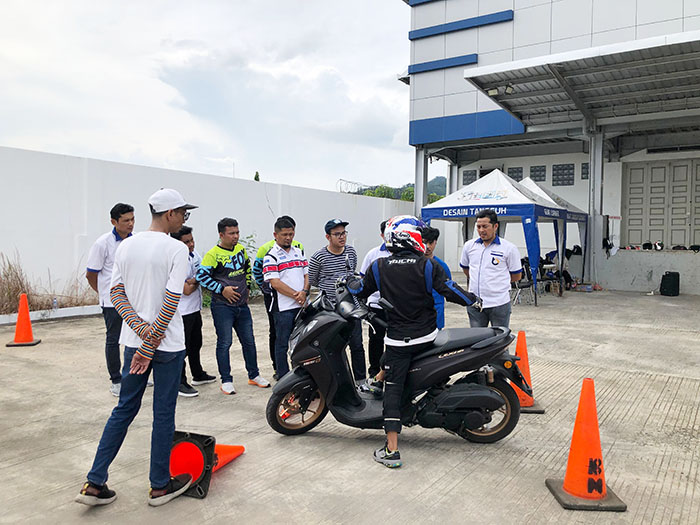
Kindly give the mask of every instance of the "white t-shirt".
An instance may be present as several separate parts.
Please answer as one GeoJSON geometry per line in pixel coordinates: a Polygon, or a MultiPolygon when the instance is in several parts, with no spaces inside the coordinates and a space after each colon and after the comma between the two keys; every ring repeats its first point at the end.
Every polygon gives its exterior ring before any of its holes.
{"type": "Polygon", "coordinates": [[[89,252],[87,263],[87,272],[97,273],[97,282],[99,301],[100,306],[107,308],[113,307],[110,297],[110,286],[115,253],[122,240],[117,233],[115,228],[112,231],[104,234],[99,237],[92,246],[89,252]]]}
{"type": "MultiPolygon", "coordinates": [[[[166,289],[173,293],[182,294],[189,267],[187,245],[162,232],[144,231],[124,240],[116,251],[111,286],[123,283],[128,300],[138,316],[150,324],[155,320],[163,304],[166,289]]],[[[169,352],[185,350],[184,329],[182,315],[178,308],[167,327],[164,340],[160,343],[158,350],[169,352]]],[[[120,337],[120,343],[126,346],[138,348],[143,342],[127,324],[123,322],[120,337]]]]}
{"type": "MultiPolygon", "coordinates": [[[[298,291],[303,289],[304,285],[304,277],[308,272],[308,262],[302,251],[298,248],[292,246],[288,253],[276,243],[275,243],[265,256],[263,262],[263,273],[264,281],[268,282],[272,279],[279,279],[294,290],[298,291]]],[[[277,300],[277,308],[280,312],[300,308],[300,306],[294,299],[283,294],[275,291],[274,294],[277,300]]]]}
{"type": "MultiPolygon", "coordinates": [[[[371,264],[377,259],[390,256],[391,254],[386,248],[385,244],[384,243],[370,250],[366,255],[362,263],[360,270],[360,273],[363,277],[367,272],[371,264]]],[[[370,295],[367,300],[367,304],[372,307],[381,308],[378,303],[380,296],[380,292],[378,291],[370,295]]]]}
{"type": "MultiPolygon", "coordinates": [[[[201,286],[197,286],[194,292],[189,295],[182,294],[178,307],[178,309],[183,316],[200,311],[202,306],[202,295],[201,286]]],[[[202,260],[202,258],[195,249],[194,251],[188,254],[189,271],[188,269],[187,279],[194,278],[198,270],[202,260]]]]}
{"type": "Polygon", "coordinates": [[[484,308],[490,308],[500,306],[508,303],[510,299],[509,292],[511,288],[511,274],[516,274],[522,271],[521,259],[517,247],[509,241],[496,236],[494,240],[486,247],[480,238],[469,240],[464,246],[460,262],[460,267],[469,269],[469,291],[482,298],[484,308]]]}

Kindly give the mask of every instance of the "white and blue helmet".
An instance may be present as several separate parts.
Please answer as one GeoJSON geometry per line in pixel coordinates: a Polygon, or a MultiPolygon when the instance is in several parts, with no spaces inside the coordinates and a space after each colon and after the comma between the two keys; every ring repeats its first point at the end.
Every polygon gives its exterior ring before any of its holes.
{"type": "Polygon", "coordinates": [[[403,250],[409,250],[420,255],[424,255],[426,250],[422,237],[422,229],[427,226],[424,222],[411,215],[402,215],[390,218],[387,222],[384,235],[386,247],[391,252],[397,252],[403,250]]]}

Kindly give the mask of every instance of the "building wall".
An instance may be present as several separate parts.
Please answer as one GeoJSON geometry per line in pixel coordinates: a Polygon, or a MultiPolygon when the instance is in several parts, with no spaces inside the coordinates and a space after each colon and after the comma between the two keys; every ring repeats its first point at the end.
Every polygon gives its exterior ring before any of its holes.
{"type": "Polygon", "coordinates": [[[380,242],[379,223],[388,217],[412,213],[412,203],[216,176],[0,147],[0,170],[3,182],[3,219],[0,223],[0,252],[9,257],[19,256],[24,270],[32,280],[59,292],[76,278],[82,283],[88,250],[98,236],[110,230],[109,210],[118,201],[129,203],[135,207],[136,231],[146,230],[151,222],[146,198],[160,187],[177,188],[188,201],[201,206],[192,212],[187,224],[193,227],[198,251],[202,254],[217,242],[216,222],[223,216],[238,218],[242,238],[253,234],[257,245],[271,239],[275,218],[283,214],[291,215],[297,222],[297,238],[304,243],[308,256],[326,243],[323,226],[327,220],[337,217],[350,222],[348,243],[354,245],[360,258],[380,242]]]}
{"type": "Polygon", "coordinates": [[[411,5],[411,70],[424,71],[411,74],[410,99],[410,141],[413,145],[523,132],[522,125],[483,94],[478,92],[463,78],[465,69],[620,42],[700,29],[700,2],[694,0],[517,0],[408,0],[411,5]],[[473,25],[467,29],[451,30],[461,25],[473,25]],[[428,37],[423,34],[437,31],[441,32],[428,37]]]}

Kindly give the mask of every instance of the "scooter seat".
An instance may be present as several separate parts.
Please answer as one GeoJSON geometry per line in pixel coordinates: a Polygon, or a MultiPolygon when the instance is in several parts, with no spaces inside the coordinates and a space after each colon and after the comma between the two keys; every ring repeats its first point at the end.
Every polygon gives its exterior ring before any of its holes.
{"type": "Polygon", "coordinates": [[[501,333],[493,328],[488,327],[486,328],[460,328],[444,329],[439,332],[431,347],[412,357],[413,361],[452,350],[459,349],[470,346],[501,333]]]}

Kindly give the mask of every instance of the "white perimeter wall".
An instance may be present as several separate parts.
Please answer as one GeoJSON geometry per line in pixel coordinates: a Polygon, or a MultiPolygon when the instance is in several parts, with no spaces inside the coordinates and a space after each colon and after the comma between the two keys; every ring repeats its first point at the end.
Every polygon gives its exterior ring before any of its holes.
{"type": "Polygon", "coordinates": [[[348,240],[356,249],[361,259],[369,249],[380,243],[379,223],[390,216],[412,213],[413,203],[238,179],[0,147],[0,175],[2,182],[2,201],[0,227],[0,252],[11,257],[18,252],[26,274],[46,287],[50,278],[54,291],[59,292],[77,276],[82,282],[88,250],[98,236],[110,230],[109,211],[116,202],[127,202],[135,207],[136,231],[146,230],[151,222],[147,201],[148,196],[161,187],[172,187],[180,191],[188,201],[201,206],[193,211],[187,224],[193,228],[198,252],[203,253],[216,243],[218,237],[216,223],[221,217],[228,216],[238,219],[242,237],[255,233],[257,246],[272,238],[274,219],[283,214],[291,215],[297,222],[296,238],[304,243],[308,256],[326,243],[323,226],[328,219],[337,217],[350,222],[348,240]]]}

